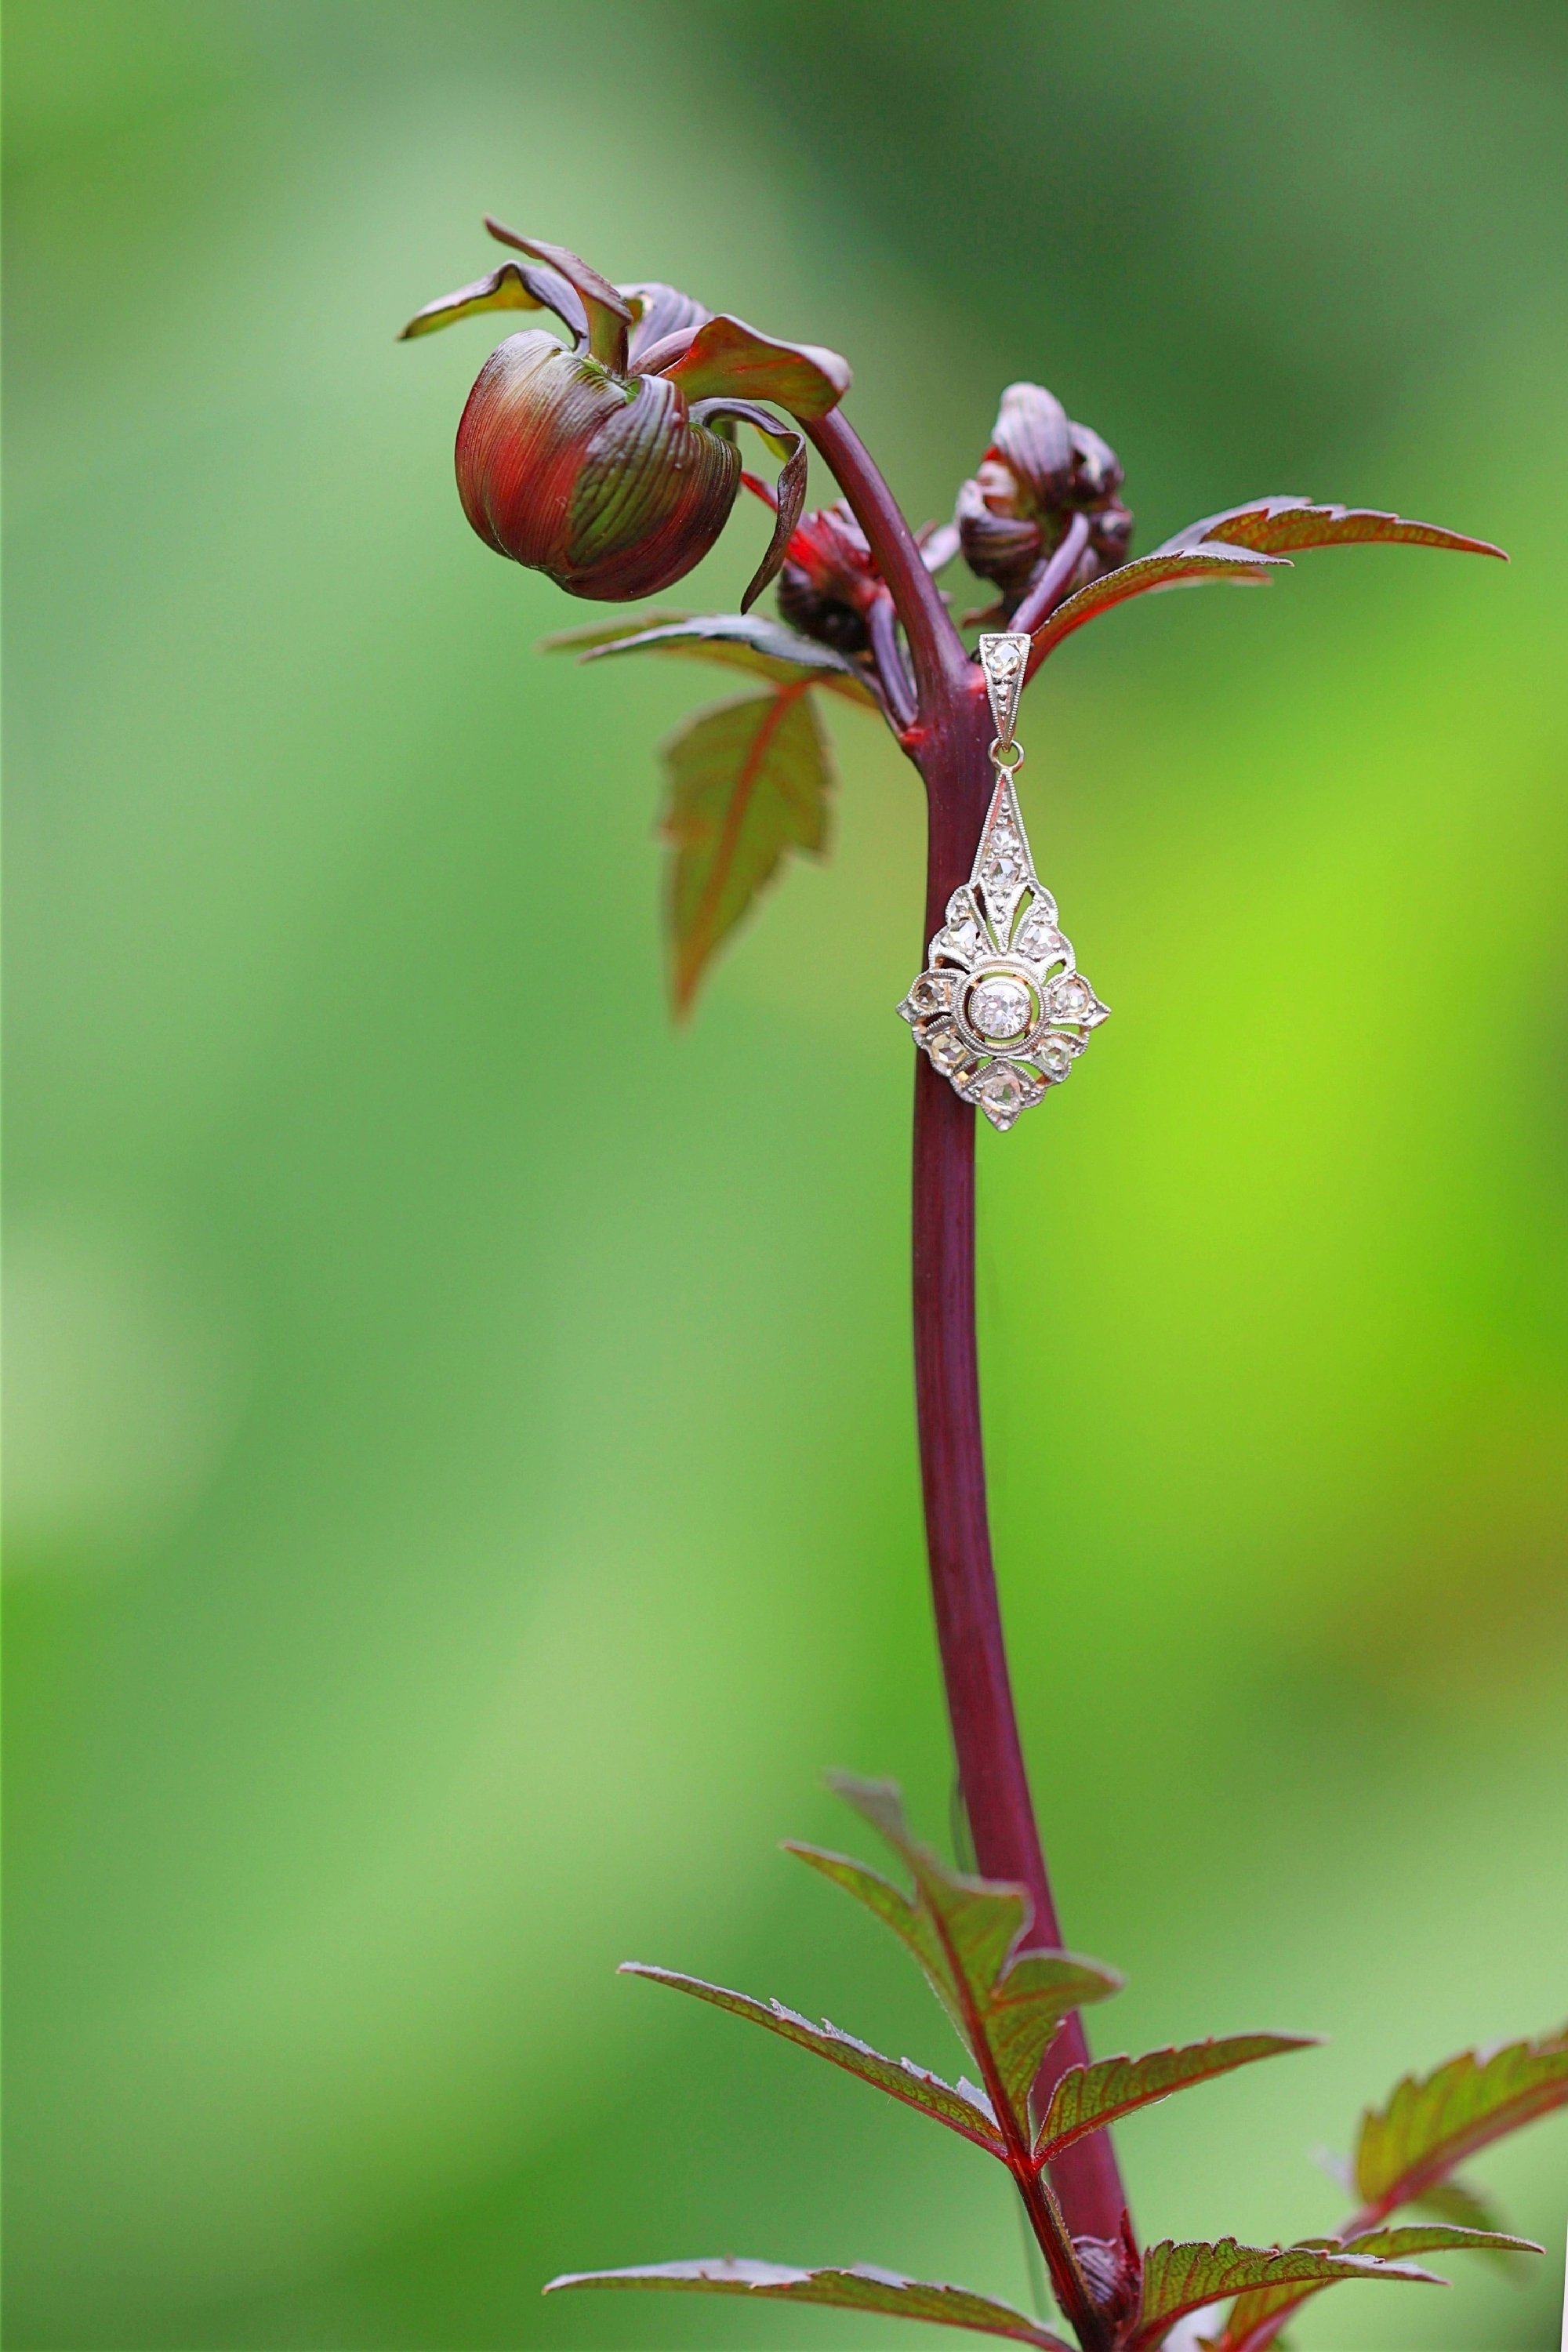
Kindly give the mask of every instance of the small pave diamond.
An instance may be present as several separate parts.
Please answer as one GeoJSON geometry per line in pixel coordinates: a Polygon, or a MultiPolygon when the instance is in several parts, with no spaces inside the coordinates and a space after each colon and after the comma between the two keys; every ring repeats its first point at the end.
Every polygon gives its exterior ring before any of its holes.
{"type": "Polygon", "coordinates": [[[968,1005],[973,1027],[988,1039],[1002,1040],[1017,1037],[1030,1023],[1032,1008],[1029,992],[1019,981],[1005,976],[984,981],[973,991],[968,1005]]]}

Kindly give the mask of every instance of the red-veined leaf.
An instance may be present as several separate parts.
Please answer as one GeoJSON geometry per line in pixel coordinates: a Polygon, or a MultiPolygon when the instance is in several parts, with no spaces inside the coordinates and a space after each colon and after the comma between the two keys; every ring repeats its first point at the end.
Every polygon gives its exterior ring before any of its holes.
{"type": "Polygon", "coordinates": [[[1167,2241],[1145,2250],[1142,2259],[1142,2288],[1138,2315],[1127,2337],[1123,2352],[1151,2352],[1181,2316],[1226,2297],[1250,2290],[1302,2285],[1326,2285],[1343,2279],[1379,2278],[1443,2284],[1434,2274],[1415,2266],[1399,2265],[1310,2245],[1260,2249],[1238,2244],[1233,2238],[1213,2242],[1176,2243],[1167,2241]]]}
{"type": "Polygon", "coordinates": [[[1454,2177],[1436,2182],[1409,2201],[1413,2210],[1446,2222],[1485,2234],[1504,2235],[1500,2214],[1490,2200],[1471,2183],[1454,2177]]]}
{"type": "Polygon", "coordinates": [[[576,651],[584,661],[628,652],[648,652],[713,663],[759,676],[779,685],[802,684],[819,686],[865,707],[875,708],[875,698],[862,677],[842,655],[770,617],[753,613],[703,615],[653,614],[560,633],[542,640],[542,650],[576,651]]]}
{"type": "Polygon", "coordinates": [[[755,2022],[797,2046],[812,2052],[945,2125],[967,2139],[1000,2157],[1005,2151],[984,2094],[972,2084],[952,2085],[906,2059],[891,2060],[826,2021],[816,2024],[775,2000],[764,2001],[683,1975],[644,1964],[624,1962],[620,1971],[679,1989],[725,2011],[755,2022]]]}
{"type": "Polygon", "coordinates": [[[1058,1951],[1024,1949],[1032,1912],[1024,1888],[957,1874],[909,1832],[896,1786],[835,1774],[829,1783],[884,1836],[910,1869],[915,1883],[912,1897],[857,1861],[791,1842],[787,1849],[854,1895],[898,1934],[920,1963],[983,2074],[988,2097],[1012,2148],[1022,2155],[1029,2148],[1027,2100],[1044,2053],[1068,2013],[1120,1989],[1121,1979],[1096,1962],[1058,1951]]]}
{"type": "Polygon", "coordinates": [[[1535,2042],[1521,2041],[1490,2052],[1462,2053],[1425,2077],[1407,2076],[1398,2084],[1385,2106],[1363,2115],[1353,2159],[1355,2186],[1369,2216],[1380,2217],[1424,2195],[1473,2152],[1568,2102],[1568,2032],[1567,2029],[1535,2042]]]}
{"type": "Polygon", "coordinates": [[[1173,550],[1142,557],[1102,575],[1065,601],[1033,635],[1034,662],[1087,621],[1129,599],[1149,591],[1216,580],[1255,584],[1266,581],[1273,569],[1289,568],[1287,559],[1220,546],[1173,550]]]}
{"type": "Polygon", "coordinates": [[[1281,552],[1325,545],[1356,543],[1404,543],[1489,555],[1507,562],[1505,551],[1494,544],[1436,526],[1381,511],[1317,504],[1305,497],[1276,496],[1200,520],[1163,544],[1156,553],[1219,541],[1267,552],[1281,552]]]}
{"type": "MultiPolygon", "coordinates": [[[[1543,2251],[1533,2242],[1452,2225],[1413,2225],[1372,2231],[1346,2242],[1332,2239],[1301,2242],[1310,2249],[1372,2256],[1384,2261],[1400,2261],[1408,2256],[1453,2250],[1509,2253],[1543,2251]]],[[[1221,2335],[1209,2340],[1211,2352],[1266,2352],[1296,2309],[1334,2281],[1320,2279],[1265,2286],[1239,2295],[1230,2310],[1221,2335]]]]}
{"type": "Polygon", "coordinates": [[[804,421],[819,418],[834,407],[849,388],[851,373],[847,362],[837,353],[820,347],[785,342],[768,337],[734,317],[721,312],[698,327],[678,356],[660,362],[660,347],[652,347],[646,356],[655,370],[680,385],[691,402],[716,395],[775,403],[804,421]]]}
{"type": "Polygon", "coordinates": [[[1068,2069],[1058,2081],[1037,2137],[1035,2155],[1039,2163],[1050,2162],[1074,2142],[1139,2108],[1156,2103],[1176,2091],[1272,2055],[1318,2044],[1320,2037],[1257,2033],[1219,2039],[1152,2052],[1138,2058],[1114,2056],[1068,2069]]]}
{"type": "Polygon", "coordinates": [[[613,371],[621,372],[626,364],[628,332],[633,323],[634,312],[616,288],[571,249],[537,240],[527,239],[488,215],[484,225],[492,237],[546,265],[565,280],[581,300],[586,318],[589,347],[593,356],[613,371]]]}
{"type": "Polygon", "coordinates": [[[820,856],[826,847],[831,779],[826,740],[804,684],[718,706],[688,722],[663,747],[668,790],[660,832],[674,852],[668,898],[672,992],[678,1014],[688,1012],[710,959],[774,876],[787,851],[820,856]]]}
{"type": "Polygon", "coordinates": [[[806,2270],[730,2257],[561,2276],[550,2282],[544,2293],[576,2287],[654,2288],[743,2294],[759,2299],[814,2304],[913,2319],[987,2334],[1037,2347],[1039,2352],[1069,2352],[1061,2338],[1014,2307],[952,2285],[920,2282],[868,2265],[806,2270]]]}
{"type": "Polygon", "coordinates": [[[1383,512],[1318,504],[1302,497],[1270,497],[1195,521],[1148,555],[1103,574],[1060,605],[1034,635],[1032,666],[1082,623],[1130,598],[1152,590],[1223,579],[1256,583],[1289,558],[1284,551],[1333,544],[1397,542],[1507,558],[1496,545],[1438,527],[1383,512]]]}

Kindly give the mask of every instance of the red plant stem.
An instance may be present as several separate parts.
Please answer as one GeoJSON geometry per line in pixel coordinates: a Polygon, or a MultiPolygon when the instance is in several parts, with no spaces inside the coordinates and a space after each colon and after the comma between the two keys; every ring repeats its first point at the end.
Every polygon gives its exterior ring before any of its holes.
{"type": "MultiPolygon", "coordinates": [[[[1021,1882],[1031,1895],[1036,1940],[1059,1948],[1062,1937],[1037,1832],[1012,1695],[989,1536],[976,1338],[974,1269],[974,1113],[922,1054],[916,1056],[912,1228],[917,1416],[932,1597],[959,1773],[980,1871],[988,1877],[1021,1882]]],[[[922,943],[942,927],[948,898],[968,877],[993,782],[986,751],[993,722],[982,691],[942,715],[920,758],[928,786],[928,891],[922,943]]],[[[1072,2233],[1116,2240],[1126,2201],[1109,2134],[1102,2130],[1075,2144],[1052,2167],[1053,2181],[1072,2233]]],[[[1089,2059],[1081,2021],[1074,2015],[1048,2051],[1035,2093],[1042,2106],[1062,2072],[1089,2059]]]]}
{"type": "Polygon", "coordinates": [[[973,671],[969,657],[904,516],[862,443],[837,408],[806,425],[807,432],[835,476],[862,529],[903,624],[921,710],[928,710],[961,691],[973,671]]]}
{"type": "MultiPolygon", "coordinates": [[[[962,1790],[982,1874],[1026,1885],[1033,1904],[1035,1940],[1054,1947],[1062,1941],[1038,1835],[1014,1706],[989,1537],[976,1342],[974,1277],[974,1114],[921,1054],[916,1055],[912,1203],[914,1341],[918,1429],[935,1622],[962,1790]]],[[[993,782],[986,751],[993,727],[980,673],[966,653],[900,510],[858,438],[837,410],[808,428],[855,512],[897,604],[914,668],[920,709],[901,740],[926,782],[929,815],[927,900],[921,946],[942,924],[948,898],[968,877],[993,782]]],[[[1051,2168],[1052,2182],[1072,2234],[1118,2240],[1126,2202],[1108,2130],[1078,2142],[1051,2168]]],[[[1054,2041],[1035,2089],[1043,2102],[1062,2073],[1089,2058],[1080,2021],[1073,2015],[1054,2041]]]]}
{"type": "MultiPolygon", "coordinates": [[[[1090,526],[1088,517],[1081,513],[1073,516],[1058,546],[1037,582],[1023,598],[1006,625],[1010,630],[1031,634],[1046,621],[1061,600],[1089,542],[1090,526]]],[[[1032,654],[1031,670],[1041,656],[1032,654]]]]}

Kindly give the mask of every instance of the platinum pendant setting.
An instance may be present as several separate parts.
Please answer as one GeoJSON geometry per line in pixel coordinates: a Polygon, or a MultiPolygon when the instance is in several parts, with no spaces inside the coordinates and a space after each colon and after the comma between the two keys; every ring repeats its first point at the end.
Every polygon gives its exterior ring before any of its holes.
{"type": "Polygon", "coordinates": [[[1036,874],[1013,781],[1024,755],[1013,731],[1031,643],[1025,634],[1000,633],[980,637],[979,651],[997,733],[990,750],[996,780],[968,883],[949,898],[944,926],[930,942],[926,966],[899,1008],[921,1048],[963,1098],[974,1104],[1001,1132],[1065,1078],[1109,1011],[1078,969],[1072,945],[1058,928],[1056,902],[1036,874]]]}

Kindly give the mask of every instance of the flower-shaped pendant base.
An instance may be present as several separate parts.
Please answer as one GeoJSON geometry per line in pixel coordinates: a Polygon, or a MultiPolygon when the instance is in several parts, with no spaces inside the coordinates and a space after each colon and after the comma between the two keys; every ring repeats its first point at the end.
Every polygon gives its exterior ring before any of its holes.
{"type": "Polygon", "coordinates": [[[930,943],[927,966],[899,1009],[934,1066],[1002,1132],[1067,1076],[1092,1032],[1109,1014],[1076,966],[1073,949],[1058,927],[1056,904],[1035,873],[1011,776],[1000,772],[969,883],[951,897],[944,927],[930,943]]]}

